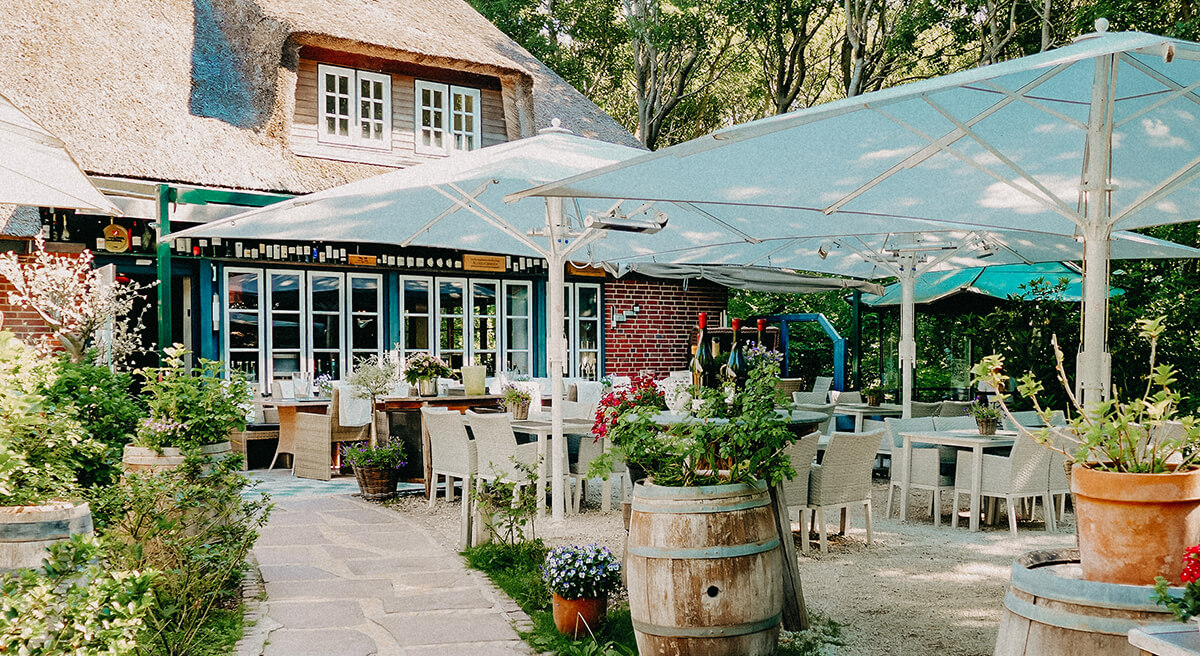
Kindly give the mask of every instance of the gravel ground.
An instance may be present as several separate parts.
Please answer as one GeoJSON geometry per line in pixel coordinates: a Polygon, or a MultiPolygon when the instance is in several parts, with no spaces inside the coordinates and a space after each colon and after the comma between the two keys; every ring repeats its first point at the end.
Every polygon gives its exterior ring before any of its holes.
{"type": "MultiPolygon", "coordinates": [[[[1003,515],[999,525],[974,534],[965,529],[965,517],[957,530],[949,528],[950,500],[943,499],[943,525],[935,529],[919,492],[910,506],[908,522],[884,518],[888,487],[886,479],[875,479],[873,544],[866,544],[861,511],[851,513],[851,526],[846,537],[831,537],[830,554],[816,552],[815,532],[812,537],[813,550],[798,556],[808,610],[818,612],[843,625],[844,646],[829,647],[828,654],[883,656],[980,656],[992,654],[1013,557],[1030,550],[1074,547],[1074,520],[1069,511],[1055,534],[1044,531],[1040,504],[1035,522],[1020,522],[1018,537],[1012,538],[1003,515]]],[[[536,521],[535,534],[551,545],[598,542],[620,554],[624,537],[620,511],[599,513],[598,484],[581,513],[556,524],[547,517],[536,521]]],[[[457,546],[459,505],[441,501],[431,510],[423,499],[408,497],[396,501],[391,507],[424,524],[443,544],[457,546]]]]}

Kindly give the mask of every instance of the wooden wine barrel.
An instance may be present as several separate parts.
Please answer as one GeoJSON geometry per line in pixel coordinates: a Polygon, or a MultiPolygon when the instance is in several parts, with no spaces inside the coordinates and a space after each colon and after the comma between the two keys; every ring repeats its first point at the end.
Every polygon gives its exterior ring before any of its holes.
{"type": "Polygon", "coordinates": [[[757,656],[775,653],[780,627],[782,605],[781,568],[779,541],[766,484],[762,480],[755,483],[698,487],[661,487],[646,481],[635,486],[627,548],[628,583],[631,615],[640,654],[757,656]]]}
{"type": "MultiPolygon", "coordinates": [[[[184,456],[181,449],[173,447],[163,447],[161,454],[152,448],[125,445],[123,453],[122,463],[124,471],[134,472],[156,473],[176,468],[184,462],[184,456]]],[[[201,455],[219,459],[232,455],[232,448],[229,440],[215,444],[202,446],[200,450],[201,455]]]]}
{"type": "Polygon", "coordinates": [[[1175,617],[1165,608],[1150,600],[1154,587],[1097,582],[1082,579],[1078,550],[1027,552],[1014,561],[1010,588],[1006,596],[994,656],[1089,656],[1097,654],[1121,656],[1137,656],[1143,652],[1129,644],[1127,634],[1130,629],[1140,625],[1173,622],[1175,617]]]}
{"type": "Polygon", "coordinates": [[[26,567],[38,567],[46,554],[45,549],[52,544],[78,534],[90,535],[93,531],[92,517],[88,503],[77,504],[70,502],[51,502],[40,506],[0,507],[0,571],[26,567]]]}

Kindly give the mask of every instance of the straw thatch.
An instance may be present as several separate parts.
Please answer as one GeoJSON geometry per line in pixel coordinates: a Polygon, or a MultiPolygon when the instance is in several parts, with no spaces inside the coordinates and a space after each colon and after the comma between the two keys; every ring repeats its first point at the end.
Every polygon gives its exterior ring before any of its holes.
{"type": "Polygon", "coordinates": [[[0,237],[10,237],[27,238],[36,236],[41,230],[41,219],[38,209],[34,207],[8,204],[0,204],[0,237]]]}
{"type": "Polygon", "coordinates": [[[461,0],[92,0],[9,0],[0,18],[0,91],[63,140],[84,169],[95,174],[243,189],[297,193],[314,191],[385,171],[382,167],[293,155],[288,143],[295,99],[297,55],[300,45],[315,45],[501,78],[510,139],[532,134],[558,116],[574,132],[618,143],[638,145],[633,136],[461,0]]]}

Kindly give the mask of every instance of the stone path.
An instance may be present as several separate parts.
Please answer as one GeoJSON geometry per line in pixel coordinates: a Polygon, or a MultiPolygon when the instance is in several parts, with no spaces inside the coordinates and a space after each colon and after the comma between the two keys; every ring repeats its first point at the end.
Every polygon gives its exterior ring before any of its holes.
{"type": "Polygon", "coordinates": [[[512,623],[529,621],[523,612],[480,573],[467,568],[460,556],[438,545],[425,531],[399,514],[346,495],[278,499],[268,525],[263,530],[253,553],[259,564],[267,597],[257,626],[246,631],[266,638],[266,645],[240,646],[239,653],[270,656],[334,655],[338,656],[383,655],[424,656],[463,654],[478,656],[527,655],[532,653],[518,637],[512,623]]]}

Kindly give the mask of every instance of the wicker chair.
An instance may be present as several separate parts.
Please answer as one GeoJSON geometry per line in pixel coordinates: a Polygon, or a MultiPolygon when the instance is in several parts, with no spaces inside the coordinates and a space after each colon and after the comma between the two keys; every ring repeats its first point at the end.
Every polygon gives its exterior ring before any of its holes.
{"type": "MultiPolygon", "coordinates": [[[[248,443],[253,441],[278,440],[280,435],[277,410],[273,408],[267,408],[257,401],[254,408],[254,416],[252,421],[247,423],[243,431],[232,431],[230,435],[231,451],[243,456],[242,467],[244,472],[248,467],[248,443]],[[273,422],[269,415],[273,413],[273,422]]],[[[271,461],[273,466],[278,453],[278,447],[271,461]]]]}
{"type": "Polygon", "coordinates": [[[507,413],[477,413],[473,411],[466,411],[465,417],[474,437],[477,456],[477,481],[501,479],[518,483],[518,487],[527,484],[524,475],[517,470],[512,460],[531,465],[538,462],[538,444],[533,442],[518,445],[507,413]]]}
{"type": "Polygon", "coordinates": [[[847,391],[839,392],[835,391],[830,393],[833,398],[832,400],[837,403],[852,404],[861,404],[865,402],[860,391],[847,391]]]}
{"type": "MultiPolygon", "coordinates": [[[[340,423],[340,396],[344,391],[335,384],[327,414],[323,415],[312,413],[300,412],[296,413],[295,452],[293,474],[298,477],[325,480],[331,479],[332,455],[331,446],[338,443],[370,440],[370,425],[345,426],[340,423]]],[[[387,413],[375,412],[377,436],[388,436],[387,413]]]]}
{"type": "Polygon", "coordinates": [[[911,418],[921,418],[938,416],[940,412],[943,402],[923,402],[913,401],[911,405],[911,418]]]}
{"type": "Polygon", "coordinates": [[[811,390],[813,392],[820,393],[827,396],[831,389],[833,381],[833,377],[821,376],[816,376],[814,380],[813,386],[811,390]]]}
{"type": "Polygon", "coordinates": [[[796,473],[795,477],[781,482],[789,516],[800,524],[801,530],[806,530],[808,517],[807,509],[808,505],[809,474],[815,460],[819,440],[822,436],[820,432],[814,431],[790,444],[785,450],[796,473]]]}
{"type": "MultiPolygon", "coordinates": [[[[829,552],[824,513],[825,509],[841,509],[840,534],[844,534],[849,525],[848,516],[849,507],[861,504],[864,508],[867,545],[872,543],[871,521],[872,465],[883,433],[877,431],[873,433],[844,433],[836,432],[832,435],[822,463],[811,467],[808,495],[808,508],[810,512],[815,511],[814,519],[818,526],[820,548],[823,553],[829,552]]],[[[802,551],[807,549],[807,537],[802,543],[802,551]]]]}
{"type": "Polygon", "coordinates": [[[959,416],[933,416],[934,430],[940,431],[959,430],[978,430],[976,419],[970,416],[963,415],[959,416]]]}
{"type": "Polygon", "coordinates": [[[789,395],[795,392],[804,391],[804,385],[805,379],[801,378],[781,378],[777,380],[775,387],[786,394],[789,395]]]}
{"type": "Polygon", "coordinates": [[[826,404],[829,393],[821,392],[811,392],[797,391],[792,393],[792,400],[793,404],[826,404]]]}
{"type": "Polygon", "coordinates": [[[437,495],[438,476],[444,476],[446,480],[445,498],[448,503],[454,499],[454,480],[458,477],[462,482],[463,493],[467,495],[471,481],[477,472],[477,455],[475,442],[470,439],[463,416],[459,412],[441,408],[422,407],[421,412],[423,421],[429,433],[432,470],[431,492],[428,506],[434,506],[437,495]]]}
{"type": "Polygon", "coordinates": [[[947,400],[941,402],[941,407],[937,416],[946,417],[959,417],[966,415],[966,407],[974,402],[954,401],[947,400]]]}
{"type": "MultiPolygon", "coordinates": [[[[1054,505],[1051,500],[1050,487],[1052,452],[1036,442],[1027,435],[1018,435],[1010,454],[1006,456],[983,454],[981,492],[982,497],[1004,498],[1006,502],[1010,531],[1013,536],[1017,536],[1017,499],[1031,499],[1035,502],[1030,508],[1030,517],[1038,498],[1042,498],[1047,531],[1056,531],[1054,505]]],[[[973,454],[968,451],[959,451],[954,488],[954,512],[952,516],[952,526],[958,527],[958,502],[961,495],[969,495],[972,487],[973,465],[973,454]]]]}
{"type": "MultiPolygon", "coordinates": [[[[928,490],[932,492],[931,512],[935,526],[940,526],[941,514],[941,492],[953,490],[954,483],[952,474],[942,474],[942,461],[952,462],[956,455],[957,450],[950,447],[941,448],[933,445],[914,443],[910,460],[909,479],[909,490],[928,490]]],[[[886,418],[885,422],[892,444],[892,456],[891,480],[888,496],[888,515],[890,516],[895,492],[902,482],[897,478],[896,458],[904,458],[902,433],[913,431],[930,431],[935,429],[934,418],[930,417],[907,419],[886,418]]],[[[908,503],[907,499],[902,498],[899,503],[908,503]]]]}

